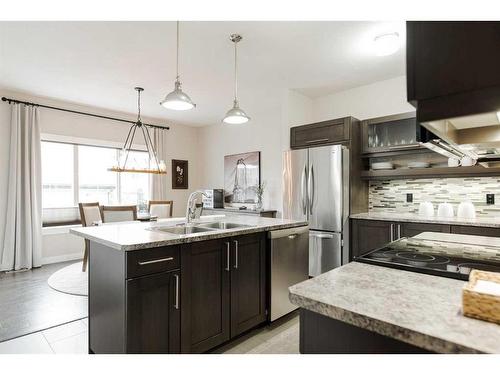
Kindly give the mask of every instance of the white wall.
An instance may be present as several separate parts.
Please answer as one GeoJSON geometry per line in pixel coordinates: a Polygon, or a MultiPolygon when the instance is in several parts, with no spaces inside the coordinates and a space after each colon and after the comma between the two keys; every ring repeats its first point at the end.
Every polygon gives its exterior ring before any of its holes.
{"type": "Polygon", "coordinates": [[[317,98],[313,102],[313,117],[314,121],[320,121],[348,116],[352,116],[360,120],[400,113],[415,111],[415,108],[406,101],[406,75],[394,78],[340,92],[317,98]]]}
{"type": "Polygon", "coordinates": [[[279,209],[275,202],[280,202],[281,188],[281,108],[265,113],[251,113],[252,120],[244,125],[228,125],[219,123],[199,129],[200,151],[200,160],[203,166],[201,176],[200,184],[202,188],[224,188],[224,155],[255,151],[261,151],[261,181],[266,181],[266,190],[263,198],[264,208],[279,209]]]}
{"type": "MultiPolygon", "coordinates": [[[[168,155],[167,162],[168,195],[174,202],[174,216],[180,216],[184,215],[187,198],[190,191],[199,188],[198,137],[196,128],[183,125],[179,127],[164,120],[143,117],[144,122],[170,126],[167,137],[167,145],[168,155]],[[170,190],[171,169],[170,164],[172,159],[180,159],[189,160],[189,190],[170,190]]],[[[128,124],[40,108],[42,133],[64,136],[93,139],[114,143],[123,144],[129,128],[128,124]]],[[[10,114],[10,106],[2,102],[0,106],[0,244],[3,243],[5,224],[8,167],[10,114]]],[[[69,234],[45,234],[43,241],[43,257],[47,261],[70,258],[83,251],[83,241],[69,234]]],[[[65,108],[121,118],[135,120],[135,115],[110,111],[98,108],[77,105],[73,103],[63,102],[12,91],[0,89],[0,96],[12,97],[17,99],[65,108]]],[[[144,143],[141,137],[136,136],[138,145],[144,143]]]]}

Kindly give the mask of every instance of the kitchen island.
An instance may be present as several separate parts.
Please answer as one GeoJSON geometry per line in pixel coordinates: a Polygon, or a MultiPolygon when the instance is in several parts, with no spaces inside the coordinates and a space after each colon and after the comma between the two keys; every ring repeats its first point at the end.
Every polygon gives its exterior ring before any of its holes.
{"type": "Polygon", "coordinates": [[[74,229],[70,231],[90,241],[89,265],[89,353],[202,353],[214,348],[267,321],[268,317],[268,270],[269,258],[267,232],[306,226],[307,222],[260,217],[240,216],[228,218],[221,217],[207,218],[188,226],[184,225],[180,219],[169,219],[146,223],[129,222],[74,229]]]}
{"type": "Polygon", "coordinates": [[[302,353],[500,353],[500,325],[466,317],[461,314],[463,281],[356,262],[352,262],[346,265],[294,286],[290,288],[290,301],[300,307],[300,349],[302,353]]]}

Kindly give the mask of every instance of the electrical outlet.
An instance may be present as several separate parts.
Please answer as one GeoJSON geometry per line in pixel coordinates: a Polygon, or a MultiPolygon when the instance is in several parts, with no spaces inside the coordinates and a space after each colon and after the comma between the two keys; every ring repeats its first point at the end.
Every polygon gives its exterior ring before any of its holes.
{"type": "Polygon", "coordinates": [[[408,203],[412,203],[413,201],[413,194],[411,193],[407,193],[406,196],[406,202],[408,203]]]}
{"type": "Polygon", "coordinates": [[[486,194],[486,204],[490,205],[494,205],[495,203],[495,194],[486,194]]]}

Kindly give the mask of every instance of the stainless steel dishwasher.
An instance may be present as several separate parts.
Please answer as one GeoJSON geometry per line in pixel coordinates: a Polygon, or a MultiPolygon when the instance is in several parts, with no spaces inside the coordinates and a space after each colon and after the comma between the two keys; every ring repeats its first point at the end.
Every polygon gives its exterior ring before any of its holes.
{"type": "Polygon", "coordinates": [[[285,315],[298,308],[289,301],[289,293],[288,288],[293,285],[308,279],[309,245],[309,226],[300,227],[273,231],[269,232],[268,236],[271,242],[270,265],[270,320],[273,321],[285,315]]]}

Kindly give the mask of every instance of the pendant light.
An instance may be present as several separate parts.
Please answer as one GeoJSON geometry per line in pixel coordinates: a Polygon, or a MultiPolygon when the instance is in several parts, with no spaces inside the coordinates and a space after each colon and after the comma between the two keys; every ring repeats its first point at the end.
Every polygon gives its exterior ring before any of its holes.
{"type": "Polygon", "coordinates": [[[141,92],[145,90],[140,87],[135,87],[138,97],[138,112],[137,121],[133,124],[129,130],[126,140],[122,149],[122,154],[120,159],[124,159],[122,164],[119,160],[118,165],[108,168],[108,171],[117,172],[149,173],[154,174],[166,174],[166,165],[163,160],[159,161],[150,136],[148,127],[142,123],[141,114],[141,92]],[[132,148],[134,138],[137,130],[142,132],[149,158],[149,164],[154,163],[156,167],[150,168],[141,168],[139,169],[131,167],[127,167],[127,162],[129,158],[129,154],[132,148]]]}
{"type": "Polygon", "coordinates": [[[230,34],[230,39],[234,44],[234,58],[235,62],[234,67],[234,97],[233,106],[226,114],[222,121],[227,124],[242,124],[247,122],[251,119],[245,112],[244,110],[239,107],[239,103],[237,97],[237,43],[241,41],[242,37],[238,34],[230,34]]]}
{"type": "Polygon", "coordinates": [[[168,109],[184,111],[182,110],[188,110],[196,107],[196,104],[192,102],[191,98],[187,94],[182,91],[179,73],[179,21],[177,21],[177,27],[176,68],[176,79],[174,85],[174,90],[165,96],[164,100],[159,103],[163,106],[168,109]]]}

